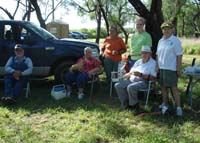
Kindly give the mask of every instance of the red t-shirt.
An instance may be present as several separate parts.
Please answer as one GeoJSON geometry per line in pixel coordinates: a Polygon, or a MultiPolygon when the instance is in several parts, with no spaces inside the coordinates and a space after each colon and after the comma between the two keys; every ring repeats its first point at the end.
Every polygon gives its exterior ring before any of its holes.
{"type": "Polygon", "coordinates": [[[83,62],[84,63],[83,68],[83,72],[88,72],[93,69],[99,67],[100,67],[100,61],[97,59],[92,57],[90,58],[81,57],[83,58],[78,59],[77,63],[83,62]]]}

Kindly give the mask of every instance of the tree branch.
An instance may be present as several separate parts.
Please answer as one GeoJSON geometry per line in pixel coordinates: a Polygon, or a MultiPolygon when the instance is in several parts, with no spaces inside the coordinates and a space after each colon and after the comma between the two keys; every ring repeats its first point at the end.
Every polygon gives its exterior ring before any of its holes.
{"type": "Polygon", "coordinates": [[[10,19],[14,19],[14,18],[10,12],[6,9],[4,9],[4,8],[0,6],[0,9],[6,13],[10,19]]]}

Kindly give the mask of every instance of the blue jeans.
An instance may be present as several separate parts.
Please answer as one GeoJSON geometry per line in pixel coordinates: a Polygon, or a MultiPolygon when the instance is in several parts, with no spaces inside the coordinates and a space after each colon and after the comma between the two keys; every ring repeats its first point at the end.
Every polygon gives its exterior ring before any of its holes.
{"type": "Polygon", "coordinates": [[[66,85],[68,85],[72,86],[72,85],[75,81],[77,86],[79,88],[84,88],[88,81],[89,77],[87,73],[81,72],[69,72],[65,75],[65,79],[66,85]]]}
{"type": "Polygon", "coordinates": [[[5,96],[13,96],[14,98],[18,97],[21,93],[24,87],[27,85],[28,79],[27,77],[21,77],[19,78],[21,79],[17,80],[12,76],[14,75],[9,75],[11,74],[7,75],[6,75],[4,80],[5,92],[5,96]]]}
{"type": "Polygon", "coordinates": [[[106,74],[107,82],[108,83],[110,83],[111,77],[111,72],[113,71],[117,71],[118,69],[118,62],[113,60],[109,58],[105,58],[104,61],[104,69],[106,74]]]}

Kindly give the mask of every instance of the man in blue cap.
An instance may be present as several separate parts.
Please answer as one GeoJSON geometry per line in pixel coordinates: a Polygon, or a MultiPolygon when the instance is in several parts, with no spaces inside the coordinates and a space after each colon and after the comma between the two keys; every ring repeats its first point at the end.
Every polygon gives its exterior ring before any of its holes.
{"type": "Polygon", "coordinates": [[[32,61],[29,57],[25,57],[24,54],[24,50],[20,44],[16,44],[15,48],[15,56],[10,57],[7,62],[5,66],[5,71],[6,73],[4,82],[5,88],[5,96],[3,97],[2,98],[3,101],[15,101],[16,99],[20,94],[23,89],[23,87],[27,84],[28,80],[28,76],[32,74],[32,72],[33,66],[32,61]]]}

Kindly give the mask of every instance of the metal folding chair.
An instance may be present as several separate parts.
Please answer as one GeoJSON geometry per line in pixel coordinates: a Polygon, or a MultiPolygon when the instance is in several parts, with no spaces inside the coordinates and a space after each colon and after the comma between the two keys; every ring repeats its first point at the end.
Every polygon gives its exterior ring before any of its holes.
{"type": "Polygon", "coordinates": [[[123,80],[123,76],[126,72],[125,67],[126,69],[126,63],[122,61],[118,63],[118,70],[116,71],[112,71],[111,73],[110,88],[110,96],[112,96],[112,93],[113,83],[120,82],[118,81],[123,80]]]}
{"type": "Polygon", "coordinates": [[[88,81],[88,83],[91,83],[90,93],[90,97],[92,97],[93,93],[94,87],[95,82],[99,82],[100,81],[99,76],[99,75],[103,73],[103,69],[101,67],[100,71],[96,72],[98,73],[92,74],[91,80],[88,81]]]}
{"type": "Polygon", "coordinates": [[[30,90],[30,82],[28,81],[26,86],[24,87],[25,93],[26,91],[25,97],[28,98],[31,93],[30,90]]]}
{"type": "Polygon", "coordinates": [[[146,89],[142,89],[138,91],[145,92],[145,98],[146,96],[145,105],[145,109],[146,109],[148,104],[150,92],[153,90],[155,90],[155,85],[156,87],[155,83],[156,85],[156,81],[148,81],[148,88],[146,89]]]}
{"type": "Polygon", "coordinates": [[[114,71],[112,71],[111,74],[110,89],[110,96],[112,96],[112,94],[113,84],[119,81],[120,78],[118,72],[114,71]]]}

